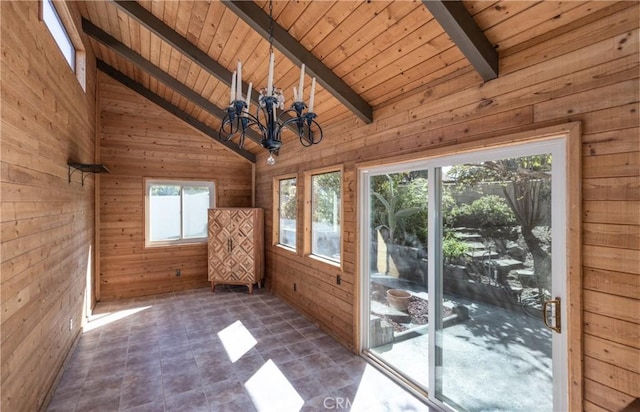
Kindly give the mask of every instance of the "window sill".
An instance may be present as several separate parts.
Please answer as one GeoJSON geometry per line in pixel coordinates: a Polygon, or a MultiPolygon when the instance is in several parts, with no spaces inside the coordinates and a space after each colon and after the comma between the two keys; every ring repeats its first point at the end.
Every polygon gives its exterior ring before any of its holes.
{"type": "Polygon", "coordinates": [[[194,241],[186,241],[166,242],[168,243],[160,242],[149,244],[145,242],[145,249],[150,249],[165,248],[172,247],[170,248],[181,247],[191,247],[205,245],[207,244],[207,239],[202,240],[194,241]]]}
{"type": "Polygon", "coordinates": [[[322,257],[317,255],[309,254],[308,253],[307,257],[314,260],[342,270],[342,267],[341,262],[339,262],[322,257]]]}
{"type": "Polygon", "coordinates": [[[297,249],[294,247],[278,243],[274,244],[275,247],[292,253],[297,254],[297,249]]]}

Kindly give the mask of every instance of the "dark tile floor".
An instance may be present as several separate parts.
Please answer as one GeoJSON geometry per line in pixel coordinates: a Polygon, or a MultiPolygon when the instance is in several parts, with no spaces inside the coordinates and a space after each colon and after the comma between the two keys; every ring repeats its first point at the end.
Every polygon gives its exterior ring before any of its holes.
{"type": "Polygon", "coordinates": [[[208,288],[98,304],[64,372],[47,411],[226,411],[369,410],[428,410],[425,406],[359,357],[351,353],[286,304],[262,289],[249,296],[244,288],[219,287],[213,295],[208,288]]]}

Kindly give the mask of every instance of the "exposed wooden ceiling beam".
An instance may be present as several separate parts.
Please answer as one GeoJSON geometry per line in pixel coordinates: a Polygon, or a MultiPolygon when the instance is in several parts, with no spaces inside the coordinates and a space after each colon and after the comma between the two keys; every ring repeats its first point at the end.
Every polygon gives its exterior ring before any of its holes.
{"type": "Polygon", "coordinates": [[[218,143],[223,145],[252,163],[256,163],[256,156],[252,153],[244,149],[238,147],[236,144],[222,140],[218,132],[209,126],[203,123],[151,91],[141,84],[137,82],[101,60],[97,59],[96,64],[98,69],[111,77],[130,89],[141,95],[152,102],[185,122],[214,140],[218,143]]]}
{"type": "MultiPolygon", "coordinates": [[[[366,123],[371,123],[373,119],[372,108],[362,97],[353,90],[339,77],[303,46],[281,26],[273,22],[273,40],[274,46],[295,64],[299,66],[304,63],[309,74],[316,77],[318,82],[328,91],[357,116],[366,123]]],[[[232,0],[222,0],[224,4],[264,38],[269,39],[270,16],[252,1],[232,0]]]]}
{"type": "MultiPolygon", "coordinates": [[[[160,38],[191,59],[203,69],[225,84],[230,86],[232,73],[187,39],[182,36],[135,1],[113,0],[119,7],[160,38]]],[[[256,108],[259,104],[259,94],[257,88],[253,88],[251,99],[256,108]]],[[[292,117],[287,114],[283,114],[282,119],[286,121],[292,117]]],[[[243,90],[248,90],[248,83],[243,80],[243,90]]],[[[292,125],[288,125],[290,129],[297,133],[296,128],[292,125]]]]}
{"type": "MultiPolygon", "coordinates": [[[[167,73],[157,66],[132,50],[115,38],[88,20],[82,17],[82,27],[84,32],[91,37],[146,72],[154,77],[192,102],[222,120],[227,111],[219,107],[167,73]]],[[[247,137],[260,144],[261,138],[256,132],[250,129],[247,133],[247,137]]]]}
{"type": "Polygon", "coordinates": [[[498,55],[494,47],[485,36],[465,7],[461,1],[433,0],[422,0],[425,6],[438,22],[480,75],[486,81],[494,79],[498,77],[498,55]]]}
{"type": "MultiPolygon", "coordinates": [[[[182,36],[146,9],[135,1],[114,0],[114,3],[145,27],[177,50],[191,59],[203,69],[225,84],[230,85],[232,73],[191,42],[186,38],[182,36]]],[[[259,95],[257,91],[253,88],[252,97],[252,101],[257,105],[259,95]]],[[[243,90],[248,90],[248,83],[243,81],[243,90]]]]}

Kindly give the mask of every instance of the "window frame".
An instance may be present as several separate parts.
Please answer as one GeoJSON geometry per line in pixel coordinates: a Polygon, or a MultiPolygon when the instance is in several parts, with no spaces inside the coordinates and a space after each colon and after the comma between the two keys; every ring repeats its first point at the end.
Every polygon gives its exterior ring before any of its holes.
{"type": "Polygon", "coordinates": [[[184,219],[182,206],[183,204],[183,191],[185,186],[193,186],[198,185],[210,187],[210,196],[208,209],[216,207],[217,199],[217,182],[214,180],[188,179],[152,178],[144,178],[143,188],[144,192],[144,227],[145,239],[144,237],[145,248],[170,247],[185,245],[206,244],[208,240],[208,236],[196,238],[183,238],[183,221],[184,219]],[[150,219],[151,215],[150,210],[150,188],[155,185],[180,185],[180,239],[173,240],[150,241],[151,233],[150,219]]]}
{"type": "Polygon", "coordinates": [[[337,166],[332,166],[306,171],[304,175],[304,231],[303,252],[304,256],[323,262],[335,267],[342,269],[344,260],[344,168],[341,164],[337,166]],[[312,196],[313,192],[312,181],[312,177],[335,172],[340,173],[340,210],[339,212],[340,226],[339,232],[340,236],[340,259],[336,260],[318,255],[312,253],[312,208],[313,200],[312,196]]]}
{"type": "Polygon", "coordinates": [[[52,37],[65,61],[74,74],[82,89],[86,94],[86,51],[80,35],[68,6],[64,0],[40,0],[39,5],[39,19],[44,25],[52,37]],[[56,19],[66,38],[73,47],[73,65],[67,58],[59,44],[59,41],[53,33],[52,29],[46,20],[44,14],[45,2],[49,3],[53,10],[56,19]]]}
{"type": "Polygon", "coordinates": [[[299,210],[300,192],[299,188],[300,186],[300,179],[296,173],[273,177],[273,223],[272,227],[273,231],[272,238],[272,245],[276,246],[291,252],[297,253],[300,242],[298,240],[299,236],[299,218],[300,214],[299,210]],[[280,243],[280,185],[283,180],[290,180],[295,178],[296,182],[296,217],[295,221],[296,231],[296,239],[295,246],[280,243]]]}

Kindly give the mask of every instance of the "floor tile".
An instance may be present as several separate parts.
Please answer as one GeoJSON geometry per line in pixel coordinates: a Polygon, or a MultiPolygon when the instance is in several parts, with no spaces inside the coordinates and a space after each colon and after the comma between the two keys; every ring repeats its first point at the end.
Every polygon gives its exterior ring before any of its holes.
{"type": "Polygon", "coordinates": [[[308,375],[294,380],[293,379],[292,384],[301,397],[306,401],[314,398],[322,394],[326,393],[326,389],[322,385],[313,375],[308,375]]]}
{"type": "Polygon", "coordinates": [[[162,377],[157,376],[157,377],[150,379],[136,379],[127,381],[127,385],[124,385],[121,392],[120,403],[120,409],[128,409],[147,404],[150,404],[159,399],[164,399],[162,377]]]}
{"type": "Polygon", "coordinates": [[[287,321],[283,320],[281,321],[276,323],[270,324],[265,325],[268,330],[269,330],[271,334],[276,335],[287,333],[292,331],[292,327],[287,321]]]}
{"type": "Polygon", "coordinates": [[[82,386],[76,385],[72,387],[63,388],[59,386],[56,391],[48,407],[47,411],[54,412],[62,412],[73,411],[80,398],[81,394],[82,386]]]}
{"type": "Polygon", "coordinates": [[[330,368],[324,369],[313,375],[317,379],[321,386],[325,387],[329,391],[333,391],[344,387],[349,385],[353,383],[352,378],[344,371],[337,367],[330,368]]]}
{"type": "Polygon", "coordinates": [[[75,410],[77,412],[92,412],[113,411],[117,411],[119,407],[120,396],[118,392],[117,394],[111,394],[96,396],[81,396],[75,410]]]}
{"type": "Polygon", "coordinates": [[[326,335],[321,329],[314,325],[312,325],[300,329],[296,329],[308,340],[312,340],[317,338],[326,336],[326,335]]]}
{"type": "Polygon", "coordinates": [[[331,398],[327,395],[321,395],[306,401],[301,410],[301,412],[314,412],[332,410],[338,410],[335,400],[331,398]]]}
{"type": "MultiPolygon", "coordinates": [[[[208,288],[97,304],[93,314],[115,313],[120,310],[144,308],[120,320],[91,330],[81,336],[52,398],[48,411],[108,411],[147,412],[182,411],[251,411],[277,408],[278,398],[271,398],[268,393],[259,393],[263,385],[273,385],[274,380],[264,371],[270,369],[284,385],[274,385],[276,391],[286,387],[293,397],[302,399],[302,411],[337,410],[352,398],[364,393],[367,400],[358,404],[368,410],[384,410],[389,404],[377,390],[362,388],[360,382],[365,374],[376,374],[376,381],[387,378],[378,372],[373,372],[363,359],[353,354],[296,311],[261,288],[252,295],[246,294],[246,288],[221,287],[213,295],[208,288]],[[218,333],[238,323],[249,332],[236,335],[225,343],[233,348],[240,347],[244,350],[230,356],[218,333]],[[256,406],[253,401],[272,404],[256,406]]],[[[423,405],[398,387],[393,390],[393,406],[405,403],[413,407],[423,405]]]]}
{"type": "Polygon", "coordinates": [[[126,366],[123,377],[123,385],[127,385],[134,380],[147,379],[162,378],[162,373],[161,364],[159,359],[152,359],[142,363],[133,363],[126,366]]]}
{"type": "Polygon", "coordinates": [[[260,322],[261,320],[262,324],[268,327],[274,325],[284,322],[286,319],[282,318],[280,315],[276,314],[272,314],[261,317],[260,318],[260,322]]]}
{"type": "Polygon", "coordinates": [[[195,372],[192,370],[176,371],[172,374],[163,373],[162,378],[164,393],[165,398],[175,395],[180,394],[194,390],[200,389],[202,388],[200,375],[196,368],[195,372]]]}
{"type": "Polygon", "coordinates": [[[214,409],[219,406],[225,404],[239,400],[249,400],[248,396],[247,396],[242,383],[238,380],[231,378],[203,388],[210,406],[214,409]]]}
{"type": "Polygon", "coordinates": [[[322,370],[329,368],[334,369],[336,365],[326,354],[319,352],[318,353],[314,353],[298,359],[300,362],[313,373],[317,373],[322,370]]]}
{"type": "Polygon", "coordinates": [[[324,351],[328,351],[342,348],[342,346],[330,336],[325,335],[312,340],[310,341],[324,351]]]}
{"type": "Polygon", "coordinates": [[[318,347],[311,342],[306,339],[302,341],[297,343],[292,343],[287,346],[290,352],[296,357],[301,358],[320,351],[318,347]]]}
{"type": "Polygon", "coordinates": [[[183,412],[188,409],[191,412],[208,412],[210,409],[207,399],[202,389],[200,388],[194,390],[176,395],[165,398],[165,410],[168,412],[183,412]]]}
{"type": "Polygon", "coordinates": [[[261,350],[262,356],[266,361],[270,359],[274,361],[277,365],[296,359],[295,355],[294,355],[285,347],[280,347],[278,348],[270,348],[266,350],[261,350]]]}
{"type": "Polygon", "coordinates": [[[206,388],[217,384],[225,381],[231,378],[236,379],[236,375],[234,369],[227,366],[220,366],[213,364],[208,364],[198,369],[201,377],[201,381],[202,385],[206,388]]]}
{"type": "Polygon", "coordinates": [[[246,355],[239,359],[229,368],[234,370],[234,374],[240,381],[244,382],[257,372],[267,359],[266,359],[257,352],[252,355],[246,355]]]}
{"type": "Polygon", "coordinates": [[[221,412],[240,412],[238,411],[247,412],[252,412],[257,411],[252,401],[247,397],[243,397],[245,398],[237,399],[228,403],[216,405],[212,411],[221,412]]]}
{"type": "Polygon", "coordinates": [[[120,411],[125,412],[165,412],[164,402],[164,398],[160,398],[149,403],[130,408],[120,408],[120,411]]]}
{"type": "Polygon", "coordinates": [[[340,348],[332,349],[326,351],[323,353],[331,359],[337,364],[342,364],[347,362],[353,359],[353,354],[345,348],[341,347],[340,348]]]}

